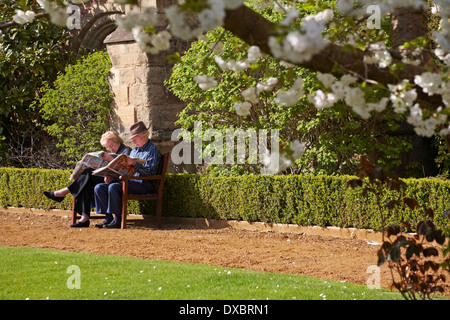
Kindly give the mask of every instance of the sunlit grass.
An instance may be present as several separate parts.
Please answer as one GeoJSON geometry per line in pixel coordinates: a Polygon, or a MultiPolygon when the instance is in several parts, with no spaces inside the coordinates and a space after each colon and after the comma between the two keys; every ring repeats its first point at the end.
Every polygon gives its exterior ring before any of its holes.
{"type": "Polygon", "coordinates": [[[142,299],[161,300],[289,300],[354,300],[375,300],[402,299],[399,293],[378,289],[370,289],[366,286],[319,279],[303,276],[285,274],[267,273],[205,265],[104,255],[85,254],[43,249],[0,247],[0,299],[30,300],[117,299],[137,300],[142,299]],[[75,272],[68,267],[79,268],[79,279],[75,272]],[[75,284],[79,284],[80,289],[72,288],[75,284]]]}

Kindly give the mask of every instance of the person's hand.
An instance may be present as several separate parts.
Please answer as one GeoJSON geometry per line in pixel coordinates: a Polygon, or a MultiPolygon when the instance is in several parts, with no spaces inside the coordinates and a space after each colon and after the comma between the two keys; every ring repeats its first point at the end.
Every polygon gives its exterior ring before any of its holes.
{"type": "Polygon", "coordinates": [[[108,161],[112,161],[114,159],[110,154],[105,152],[104,154],[103,152],[102,159],[108,161]]]}
{"type": "Polygon", "coordinates": [[[105,176],[104,178],[104,182],[106,183],[110,183],[114,180],[109,176],[105,176]]]}
{"type": "Polygon", "coordinates": [[[127,164],[131,166],[137,165],[136,164],[136,160],[130,157],[127,157],[127,164]]]}

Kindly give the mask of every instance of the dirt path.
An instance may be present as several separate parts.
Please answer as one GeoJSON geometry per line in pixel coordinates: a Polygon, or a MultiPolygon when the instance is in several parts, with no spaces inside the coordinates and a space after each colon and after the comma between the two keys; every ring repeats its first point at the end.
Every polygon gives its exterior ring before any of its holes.
{"type": "MultiPolygon", "coordinates": [[[[202,229],[186,226],[176,225],[164,226],[160,229],[130,221],[128,229],[122,230],[99,229],[94,227],[73,229],[69,227],[70,221],[69,216],[28,213],[0,209],[0,245],[9,246],[21,246],[100,254],[104,254],[205,264],[268,272],[275,272],[306,275],[330,280],[345,281],[351,283],[366,284],[370,274],[366,272],[368,267],[376,264],[376,254],[378,247],[363,240],[298,234],[241,230],[229,228],[217,229],[202,229]]],[[[381,287],[389,287],[391,282],[387,267],[381,267],[381,287]]],[[[92,219],[94,224],[102,220],[92,219]]]]}
{"type": "MultiPolygon", "coordinates": [[[[102,254],[107,254],[215,265],[269,272],[277,272],[308,275],[321,278],[365,284],[369,276],[366,272],[368,266],[376,264],[376,252],[378,247],[361,240],[341,238],[240,230],[230,228],[222,229],[196,229],[189,227],[171,225],[156,229],[149,226],[129,226],[124,230],[97,229],[93,227],[78,229],[69,228],[70,221],[67,216],[6,212],[0,211],[0,245],[13,246],[22,246],[102,254]]],[[[381,276],[385,278],[388,286],[389,274],[381,276]]],[[[93,223],[100,221],[92,219],[93,223]]]]}

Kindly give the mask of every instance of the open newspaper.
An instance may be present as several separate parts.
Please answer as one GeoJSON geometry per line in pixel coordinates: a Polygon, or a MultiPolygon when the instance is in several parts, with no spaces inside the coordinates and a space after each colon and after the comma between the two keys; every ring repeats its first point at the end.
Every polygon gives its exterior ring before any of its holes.
{"type": "MultiPolygon", "coordinates": [[[[92,152],[85,155],[84,156],[76,165],[70,178],[74,182],[85,170],[89,168],[94,169],[94,170],[105,166],[108,165],[109,161],[103,159],[102,156],[103,156],[105,152],[103,151],[99,151],[95,152],[92,152]]],[[[118,155],[112,154],[111,154],[113,157],[118,155]]]]}
{"type": "MultiPolygon", "coordinates": [[[[132,166],[128,165],[127,160],[128,156],[124,155],[118,155],[115,159],[108,163],[107,165],[94,170],[92,174],[98,176],[104,176],[102,177],[108,176],[114,179],[118,179],[119,177],[124,175],[133,176],[135,175],[135,171],[132,166]]],[[[137,158],[132,158],[142,164],[146,162],[146,160],[137,158]]]]}

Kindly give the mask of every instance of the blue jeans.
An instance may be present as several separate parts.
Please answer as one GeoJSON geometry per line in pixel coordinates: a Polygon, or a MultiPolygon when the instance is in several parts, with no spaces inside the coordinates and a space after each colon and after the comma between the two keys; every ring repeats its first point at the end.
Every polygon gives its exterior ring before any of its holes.
{"type": "MultiPolygon", "coordinates": [[[[122,182],[113,182],[111,183],[103,183],[97,184],[94,188],[95,203],[96,207],[96,212],[100,214],[114,214],[121,217],[122,211],[122,182]]],[[[148,194],[152,193],[153,189],[153,183],[144,183],[136,181],[130,180],[128,184],[128,194],[148,194]]]]}

